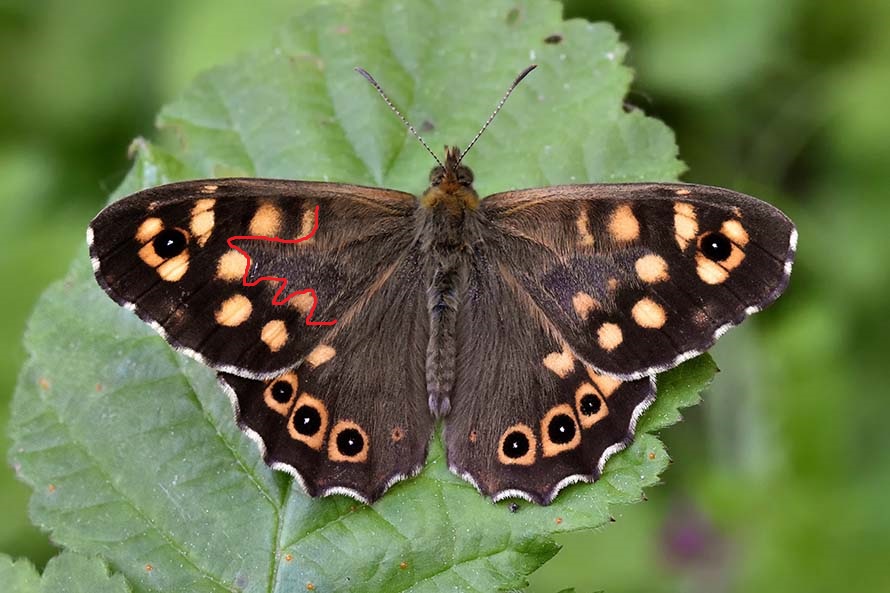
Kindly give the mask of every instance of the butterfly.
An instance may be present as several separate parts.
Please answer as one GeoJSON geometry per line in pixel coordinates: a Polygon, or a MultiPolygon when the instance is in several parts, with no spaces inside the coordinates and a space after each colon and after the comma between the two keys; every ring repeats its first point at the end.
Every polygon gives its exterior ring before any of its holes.
{"type": "Polygon", "coordinates": [[[608,458],[632,441],[637,421],[656,396],[656,375],[706,350],[728,329],[776,300],[788,285],[798,237],[794,225],[781,211],[755,198],[726,189],[682,183],[581,184],[508,191],[479,199],[461,150],[451,147],[431,173],[429,189],[419,197],[401,191],[336,183],[240,178],[187,181],[146,189],[108,206],[91,221],[87,235],[96,280],[110,297],[152,326],[175,348],[213,368],[232,401],[238,425],[257,443],[268,465],[293,474],[310,496],[344,494],[369,504],[423,467],[432,434],[441,420],[448,467],[495,501],[513,496],[548,505],[567,484],[598,479],[608,458]]]}

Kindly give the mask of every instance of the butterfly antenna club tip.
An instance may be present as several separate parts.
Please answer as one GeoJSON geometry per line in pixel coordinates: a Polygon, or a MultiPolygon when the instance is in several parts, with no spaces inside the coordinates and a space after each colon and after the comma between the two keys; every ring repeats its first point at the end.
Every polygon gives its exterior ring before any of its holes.
{"type": "Polygon", "coordinates": [[[440,166],[442,166],[442,162],[430,148],[414,127],[402,114],[396,107],[386,94],[379,83],[375,80],[371,74],[361,67],[356,67],[355,71],[365,78],[377,91],[390,108],[408,128],[408,129],[419,141],[440,166]]]}
{"type": "Polygon", "coordinates": [[[465,156],[489,126],[514,90],[525,77],[537,67],[537,64],[531,64],[519,73],[509,87],[504,95],[498,103],[492,113],[461,155],[458,164],[462,161],[465,156]]]}

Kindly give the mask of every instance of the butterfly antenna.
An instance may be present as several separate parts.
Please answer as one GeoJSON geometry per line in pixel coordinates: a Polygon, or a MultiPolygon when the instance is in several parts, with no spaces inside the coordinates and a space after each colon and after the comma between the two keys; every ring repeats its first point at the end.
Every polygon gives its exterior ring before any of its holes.
{"type": "Polygon", "coordinates": [[[367,80],[377,91],[386,103],[407,127],[412,134],[416,137],[438,164],[439,166],[443,166],[440,160],[430,148],[414,127],[402,114],[384,92],[381,86],[367,71],[360,67],[354,69],[367,80]]]}
{"type": "Polygon", "coordinates": [[[526,76],[538,66],[533,64],[523,70],[514,80],[502,98],[497,105],[493,112],[461,155],[458,164],[459,164],[491,123],[503,106],[513,91],[526,76]]]}

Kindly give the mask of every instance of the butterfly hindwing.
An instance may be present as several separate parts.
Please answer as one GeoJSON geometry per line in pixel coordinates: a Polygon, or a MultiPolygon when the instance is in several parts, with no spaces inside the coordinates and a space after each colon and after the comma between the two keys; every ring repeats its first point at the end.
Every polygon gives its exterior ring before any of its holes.
{"type": "Polygon", "coordinates": [[[220,377],[235,401],[239,424],[251,435],[261,440],[268,464],[296,475],[310,495],[319,496],[341,492],[368,503],[376,499],[396,481],[414,474],[423,466],[434,423],[427,402],[423,364],[429,332],[421,262],[416,252],[406,252],[388,269],[384,268],[380,278],[353,315],[341,318],[322,343],[315,347],[299,366],[265,382],[221,373],[220,377]]]}
{"type": "Polygon", "coordinates": [[[503,275],[485,243],[475,244],[467,293],[458,318],[456,375],[450,413],[445,422],[445,438],[449,467],[495,500],[517,496],[548,505],[562,488],[576,481],[592,481],[598,478],[608,457],[631,441],[636,420],[655,397],[654,378],[626,382],[598,373],[578,359],[558,337],[520,285],[503,275]]]}
{"type": "Polygon", "coordinates": [[[132,309],[177,348],[190,352],[214,368],[257,378],[274,376],[296,364],[319,343],[334,325],[316,325],[350,315],[380,274],[412,240],[410,225],[416,206],[413,196],[399,192],[336,184],[259,179],[218,179],[177,183],[145,190],[107,207],[91,223],[89,233],[91,257],[98,282],[117,302],[132,309]],[[271,237],[287,241],[277,242],[249,237],[271,237]],[[258,281],[263,277],[277,277],[280,281],[258,281]],[[368,266],[369,256],[376,265],[368,266]]]}
{"type": "Polygon", "coordinates": [[[793,224],[782,212],[756,199],[724,189],[686,184],[628,184],[614,185],[561,186],[496,194],[482,201],[479,210],[487,225],[486,238],[503,269],[503,274],[522,286],[541,313],[577,354],[600,371],[628,379],[644,377],[669,368],[709,348],[724,331],[775,300],[788,283],[797,237],[793,224]]]}

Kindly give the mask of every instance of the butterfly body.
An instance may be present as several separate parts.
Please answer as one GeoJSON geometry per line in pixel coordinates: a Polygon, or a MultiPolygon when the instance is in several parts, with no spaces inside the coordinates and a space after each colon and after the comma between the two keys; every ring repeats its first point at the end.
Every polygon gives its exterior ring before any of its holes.
{"type": "Polygon", "coordinates": [[[402,192],[338,184],[256,179],[228,179],[185,182],[145,190],[109,206],[90,224],[89,244],[97,281],[117,302],[132,309],[177,348],[214,367],[234,404],[239,425],[258,442],[269,465],[294,474],[311,495],[344,494],[372,502],[396,482],[420,471],[437,421],[442,421],[449,468],[495,499],[518,496],[547,505],[567,483],[596,480],[610,456],[631,441],[637,419],[655,397],[655,375],[707,349],[728,328],[777,299],[787,284],[796,245],[795,227],[781,212],[759,200],[723,189],[687,184],[573,185],[507,192],[479,199],[457,149],[447,149],[445,164],[432,170],[429,189],[419,199],[402,192]]]}

